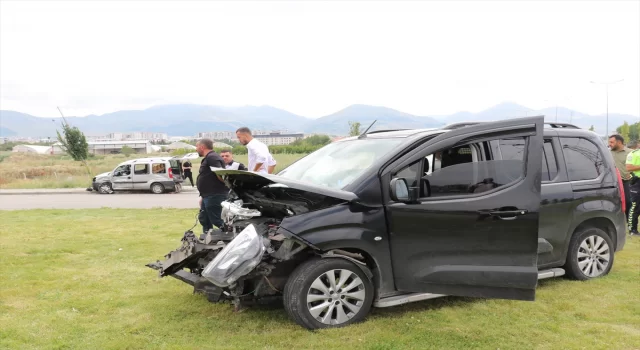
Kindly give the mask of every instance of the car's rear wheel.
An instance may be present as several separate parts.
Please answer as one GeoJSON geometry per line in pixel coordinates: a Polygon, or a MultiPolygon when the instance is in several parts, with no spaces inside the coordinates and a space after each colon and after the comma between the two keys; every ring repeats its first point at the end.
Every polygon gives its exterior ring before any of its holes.
{"type": "Polygon", "coordinates": [[[98,186],[98,192],[102,194],[110,194],[114,192],[110,183],[106,182],[102,183],[98,186]]]}
{"type": "Polygon", "coordinates": [[[165,189],[163,185],[159,183],[153,183],[150,188],[152,193],[156,194],[160,194],[164,193],[165,189]]]}
{"type": "Polygon", "coordinates": [[[565,267],[568,276],[574,279],[581,280],[587,280],[604,276],[608,274],[613,266],[614,258],[614,254],[613,243],[611,239],[603,230],[594,227],[578,232],[572,237],[565,267]]]}
{"type": "Polygon", "coordinates": [[[338,258],[314,259],[303,264],[294,271],[288,280],[284,290],[284,305],[288,314],[295,322],[308,329],[340,327],[361,321],[366,317],[370,310],[374,295],[373,286],[370,280],[362,270],[352,262],[338,258]]]}

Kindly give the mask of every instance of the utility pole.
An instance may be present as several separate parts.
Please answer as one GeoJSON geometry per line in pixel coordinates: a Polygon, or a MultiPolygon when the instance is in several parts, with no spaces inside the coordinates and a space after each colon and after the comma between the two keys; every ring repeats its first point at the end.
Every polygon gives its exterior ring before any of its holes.
{"type": "Polygon", "coordinates": [[[621,82],[625,79],[609,82],[599,82],[591,81],[591,83],[596,84],[604,84],[606,87],[606,135],[608,138],[609,134],[609,123],[608,104],[608,91],[609,85],[614,84],[620,82],[621,82]]]}

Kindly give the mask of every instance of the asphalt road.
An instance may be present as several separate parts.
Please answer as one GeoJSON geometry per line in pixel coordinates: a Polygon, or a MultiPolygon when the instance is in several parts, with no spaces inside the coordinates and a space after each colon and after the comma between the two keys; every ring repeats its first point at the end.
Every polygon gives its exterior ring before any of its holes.
{"type": "Polygon", "coordinates": [[[105,207],[112,208],[130,208],[135,209],[166,208],[175,208],[198,209],[198,194],[194,191],[176,193],[159,194],[139,193],[117,193],[109,195],[103,195],[92,192],[57,194],[32,194],[10,195],[0,195],[0,210],[46,209],[80,209],[101,208],[105,207]]]}

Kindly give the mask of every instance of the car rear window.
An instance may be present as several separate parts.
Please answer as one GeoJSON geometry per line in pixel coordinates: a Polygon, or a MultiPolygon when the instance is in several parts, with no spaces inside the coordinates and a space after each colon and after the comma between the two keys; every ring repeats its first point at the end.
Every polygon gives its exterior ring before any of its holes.
{"type": "Polygon", "coordinates": [[[588,140],[583,138],[560,138],[570,181],[575,181],[595,179],[604,172],[604,157],[600,150],[595,144],[588,140]]]}

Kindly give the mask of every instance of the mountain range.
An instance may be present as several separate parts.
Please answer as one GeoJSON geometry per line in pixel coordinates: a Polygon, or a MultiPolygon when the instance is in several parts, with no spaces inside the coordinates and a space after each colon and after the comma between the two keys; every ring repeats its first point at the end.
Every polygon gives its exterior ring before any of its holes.
{"type": "MultiPolygon", "coordinates": [[[[606,134],[606,115],[590,115],[562,107],[535,110],[510,102],[505,102],[478,113],[460,112],[444,116],[418,116],[385,107],[365,105],[352,105],[332,114],[315,119],[303,117],[284,110],[269,106],[254,106],[232,107],[181,104],[156,106],[143,110],[125,110],[99,115],[66,118],[71,125],[79,127],[86,135],[101,136],[113,132],[132,132],[136,131],[163,132],[171,136],[192,136],[199,132],[218,131],[232,131],[243,125],[256,130],[287,130],[291,132],[320,133],[332,135],[346,135],[349,131],[348,122],[360,122],[363,129],[376,120],[373,130],[385,129],[438,127],[450,123],[466,121],[487,121],[537,115],[545,115],[546,120],[560,122],[571,122],[583,128],[594,126],[597,133],[606,134]]],[[[43,137],[55,137],[55,130],[60,127],[61,118],[42,118],[14,111],[0,110],[0,136],[43,137]]],[[[609,133],[625,122],[634,123],[640,121],[639,116],[609,113],[609,133]]]]}

